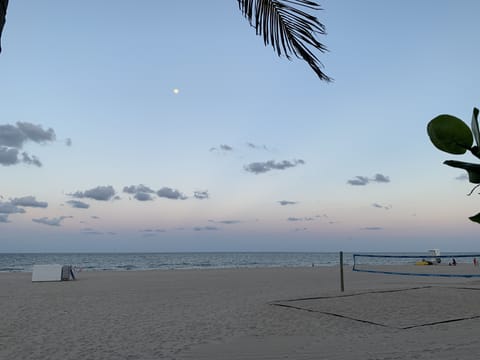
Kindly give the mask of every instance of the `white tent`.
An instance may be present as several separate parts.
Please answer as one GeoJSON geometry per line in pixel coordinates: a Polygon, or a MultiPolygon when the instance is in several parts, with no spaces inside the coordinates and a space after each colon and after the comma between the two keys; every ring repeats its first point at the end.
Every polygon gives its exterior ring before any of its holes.
{"type": "Polygon", "coordinates": [[[32,282],[54,281],[58,281],[75,279],[71,266],[67,265],[51,264],[53,265],[34,265],[32,275],[32,282]]]}

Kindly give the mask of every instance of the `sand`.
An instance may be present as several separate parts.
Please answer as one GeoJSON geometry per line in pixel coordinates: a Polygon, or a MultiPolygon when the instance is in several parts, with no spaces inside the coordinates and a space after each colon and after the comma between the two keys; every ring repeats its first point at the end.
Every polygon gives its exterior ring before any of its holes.
{"type": "MultiPolygon", "coordinates": [[[[101,272],[81,272],[76,281],[43,283],[32,283],[30,273],[0,273],[0,359],[116,359],[210,359],[477,359],[480,352],[480,279],[417,277],[359,273],[345,267],[345,292],[340,292],[339,267],[317,267],[313,268],[282,268],[101,272]]],[[[476,271],[473,266],[463,270],[476,271]]]]}

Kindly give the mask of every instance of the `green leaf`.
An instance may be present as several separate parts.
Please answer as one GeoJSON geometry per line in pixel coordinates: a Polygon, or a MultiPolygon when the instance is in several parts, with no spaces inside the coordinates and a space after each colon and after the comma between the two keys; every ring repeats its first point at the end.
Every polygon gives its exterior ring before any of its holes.
{"type": "Polygon", "coordinates": [[[471,127],[473,135],[475,139],[476,145],[479,146],[480,142],[480,135],[478,122],[478,118],[479,110],[476,108],[474,108],[472,116],[471,127]]]}
{"type": "Polygon", "coordinates": [[[473,138],[471,130],[463,121],[456,117],[449,115],[443,114],[436,117],[430,121],[427,127],[427,132],[433,144],[440,150],[453,154],[463,154],[473,146],[473,138]]]}
{"type": "Polygon", "coordinates": [[[458,161],[452,160],[451,160],[444,161],[444,165],[445,164],[452,167],[459,168],[466,170],[468,173],[469,178],[469,182],[477,184],[480,184],[480,164],[476,164],[458,161]]]}
{"type": "Polygon", "coordinates": [[[480,213],[477,214],[473,216],[469,217],[470,220],[477,223],[480,223],[480,213]]]}

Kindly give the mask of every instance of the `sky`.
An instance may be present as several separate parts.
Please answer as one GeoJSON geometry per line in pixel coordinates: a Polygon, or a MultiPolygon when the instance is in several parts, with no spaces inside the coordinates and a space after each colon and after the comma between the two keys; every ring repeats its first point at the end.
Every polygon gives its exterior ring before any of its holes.
{"type": "Polygon", "coordinates": [[[478,45],[480,2],[472,0],[379,1],[321,1],[322,11],[313,12],[326,27],[327,35],[317,37],[330,51],[318,55],[332,83],[322,82],[301,59],[279,58],[263,41],[242,15],[236,1],[137,1],[111,0],[79,2],[45,0],[34,2],[10,1],[3,37],[0,65],[0,252],[178,251],[424,251],[433,247],[446,251],[480,251],[479,225],[467,219],[480,211],[480,195],[466,196],[475,185],[468,182],[461,170],[442,165],[443,160],[476,161],[471,155],[449,155],[434,148],[425,132],[428,121],[440,114],[452,114],[470,123],[473,106],[480,106],[480,49],[478,45]]]}

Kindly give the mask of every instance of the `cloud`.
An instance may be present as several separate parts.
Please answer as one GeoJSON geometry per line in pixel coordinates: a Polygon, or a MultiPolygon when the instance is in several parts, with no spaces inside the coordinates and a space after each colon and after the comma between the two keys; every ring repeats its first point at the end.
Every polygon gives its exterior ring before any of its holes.
{"type": "Polygon", "coordinates": [[[226,144],[221,144],[218,149],[215,147],[210,148],[209,151],[211,152],[216,151],[220,151],[229,152],[234,150],[233,147],[230,146],[226,144]]]}
{"type": "Polygon", "coordinates": [[[215,231],[219,230],[219,228],[212,226],[207,226],[203,227],[194,227],[193,230],[196,231],[215,231]]]}
{"type": "Polygon", "coordinates": [[[299,202],[292,201],[282,200],[277,202],[282,206],[290,205],[294,205],[298,203],[299,202]]]}
{"type": "Polygon", "coordinates": [[[65,141],[65,145],[69,147],[72,146],[72,140],[69,138],[68,137],[65,141]]]}
{"type": "Polygon", "coordinates": [[[43,201],[37,201],[35,196],[27,196],[26,197],[18,198],[14,198],[11,202],[16,205],[25,207],[46,208],[48,207],[48,203],[43,201]]]}
{"type": "Polygon", "coordinates": [[[290,217],[286,219],[288,220],[287,221],[295,222],[298,221],[315,221],[316,219],[312,217],[305,217],[301,218],[295,217],[290,217]]]}
{"type": "Polygon", "coordinates": [[[184,200],[188,198],[183,194],[177,190],[168,187],[164,187],[157,191],[157,196],[162,198],[166,198],[176,200],[184,200]]]}
{"type": "Polygon", "coordinates": [[[364,186],[368,184],[369,183],[369,179],[366,177],[360,176],[356,176],[356,179],[348,180],[347,183],[354,186],[364,186]]]}
{"type": "Polygon", "coordinates": [[[244,168],[247,172],[251,172],[257,175],[259,174],[268,172],[272,170],[285,170],[285,169],[305,164],[305,161],[300,159],[299,160],[295,160],[291,161],[284,160],[280,162],[276,162],[272,160],[264,162],[254,162],[244,166],[244,168]]]}
{"type": "Polygon", "coordinates": [[[91,216],[92,219],[100,219],[100,217],[96,216],[91,216]]]}
{"type": "Polygon", "coordinates": [[[296,228],[292,231],[297,232],[301,232],[306,231],[309,229],[305,227],[303,228],[296,228]]]}
{"type": "Polygon", "coordinates": [[[16,125],[0,125],[0,164],[5,166],[14,165],[23,162],[30,165],[42,166],[42,165],[39,159],[35,156],[31,156],[25,152],[20,153],[19,150],[23,148],[24,143],[31,141],[36,143],[43,144],[49,142],[53,142],[56,138],[54,130],[50,128],[48,130],[44,130],[40,125],[36,125],[26,122],[17,122],[16,125]]]}
{"type": "Polygon", "coordinates": [[[139,231],[141,232],[143,237],[152,237],[156,236],[160,233],[163,233],[167,231],[164,229],[145,229],[139,231]]]}
{"type": "Polygon", "coordinates": [[[241,221],[237,220],[223,220],[219,221],[213,220],[209,220],[209,222],[222,224],[229,225],[241,223],[241,221]]]}
{"type": "Polygon", "coordinates": [[[74,208],[83,209],[87,209],[91,206],[90,205],[81,201],[75,200],[70,200],[66,202],[74,208]]]}
{"type": "Polygon", "coordinates": [[[0,146],[0,164],[6,166],[13,165],[19,163],[18,154],[19,153],[18,149],[10,148],[8,148],[4,146],[0,146]]]}
{"type": "Polygon", "coordinates": [[[22,155],[22,161],[27,164],[32,165],[34,165],[40,167],[42,166],[42,164],[37,157],[33,155],[33,156],[28,155],[26,152],[23,152],[22,155]]]}
{"type": "Polygon", "coordinates": [[[126,186],[123,188],[123,192],[130,194],[134,194],[134,198],[139,201],[153,201],[154,199],[151,194],[154,194],[155,192],[154,190],[142,184],[138,184],[140,185],[134,186],[136,185],[126,186]]]}
{"type": "Polygon", "coordinates": [[[46,225],[53,226],[60,226],[62,221],[65,219],[70,218],[74,218],[71,216],[59,216],[61,217],[54,218],[48,219],[50,218],[45,217],[34,219],[31,220],[34,222],[35,222],[46,225]]]}
{"type": "Polygon", "coordinates": [[[141,192],[137,192],[134,196],[135,199],[139,201],[152,201],[154,200],[150,193],[141,192]]]}
{"type": "Polygon", "coordinates": [[[43,208],[47,208],[49,203],[45,202],[37,201],[35,197],[33,196],[26,196],[19,198],[15,198],[10,201],[13,205],[17,206],[28,207],[43,208]]]}
{"type": "Polygon", "coordinates": [[[126,186],[123,188],[123,192],[131,194],[135,194],[139,192],[146,193],[155,193],[155,191],[150,188],[149,187],[142,184],[138,184],[140,185],[134,186],[136,185],[126,186]]]}
{"type": "Polygon", "coordinates": [[[249,148],[259,150],[268,150],[268,148],[264,145],[257,145],[250,142],[248,142],[246,143],[249,148]]]}
{"type": "Polygon", "coordinates": [[[386,210],[390,210],[392,207],[392,205],[384,205],[386,206],[377,203],[373,203],[372,206],[376,208],[380,208],[386,210]]]}
{"type": "Polygon", "coordinates": [[[8,219],[8,214],[0,214],[0,223],[6,223],[11,222],[8,219]]]}
{"type": "Polygon", "coordinates": [[[374,231],[383,230],[383,228],[381,227],[374,226],[372,227],[367,227],[361,228],[361,230],[365,230],[374,231]]]}
{"type": "Polygon", "coordinates": [[[233,151],[233,147],[230,146],[225,144],[221,144],[220,147],[221,150],[226,151],[233,151]]]}
{"type": "Polygon", "coordinates": [[[82,191],[78,191],[72,194],[67,194],[73,197],[80,198],[89,198],[100,201],[107,201],[112,199],[115,195],[115,191],[113,187],[111,186],[98,186],[98,187],[87,190],[83,192],[82,191]]]}
{"type": "Polygon", "coordinates": [[[22,208],[15,205],[10,202],[0,202],[0,214],[10,214],[21,213],[25,213],[25,210],[22,208]]]}
{"type": "Polygon", "coordinates": [[[85,228],[80,230],[81,233],[87,235],[104,235],[104,233],[93,229],[91,228],[85,228]]]}
{"type": "Polygon", "coordinates": [[[207,199],[209,198],[209,194],[208,191],[195,191],[194,193],[194,197],[197,199],[204,200],[202,199],[207,199]]]}
{"type": "Polygon", "coordinates": [[[382,183],[389,183],[390,181],[389,177],[381,174],[377,173],[371,181],[382,183]]]}
{"type": "Polygon", "coordinates": [[[15,148],[22,148],[24,143],[28,141],[32,141],[38,143],[44,143],[54,141],[56,138],[54,130],[50,128],[47,130],[43,130],[42,126],[24,122],[17,122],[16,126],[8,124],[6,125],[0,125],[0,146],[3,146],[15,148]]]}
{"type": "Polygon", "coordinates": [[[468,180],[468,175],[466,173],[462,173],[462,174],[456,177],[455,176],[455,180],[466,181],[468,180]]]}
{"type": "Polygon", "coordinates": [[[370,182],[385,183],[389,183],[390,181],[389,177],[384,175],[380,174],[377,173],[373,178],[369,178],[364,176],[357,176],[353,179],[347,181],[347,185],[348,184],[355,186],[364,186],[370,183],[370,182]]]}
{"type": "Polygon", "coordinates": [[[140,230],[140,232],[152,233],[154,232],[159,233],[166,232],[166,230],[164,229],[143,229],[145,230],[140,230]]]}
{"type": "Polygon", "coordinates": [[[43,143],[55,141],[56,137],[54,130],[50,128],[44,131],[41,125],[35,125],[31,123],[25,122],[17,122],[17,127],[24,136],[24,141],[29,140],[38,143],[43,143]]]}

